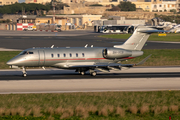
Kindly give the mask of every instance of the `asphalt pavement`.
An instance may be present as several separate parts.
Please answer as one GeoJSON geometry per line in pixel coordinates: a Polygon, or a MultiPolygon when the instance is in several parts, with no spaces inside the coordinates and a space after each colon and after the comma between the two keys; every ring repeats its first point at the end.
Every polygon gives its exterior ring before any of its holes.
{"type": "MultiPolygon", "coordinates": [[[[49,47],[53,45],[56,47],[82,47],[86,45],[87,43],[90,47],[92,45],[96,47],[111,47],[115,45],[119,45],[126,41],[124,40],[126,39],[114,39],[98,37],[100,35],[102,35],[102,33],[95,33],[92,31],[84,31],[81,30],[77,31],[65,31],[56,33],[54,32],[47,32],[27,31],[1,31],[0,34],[0,48],[7,49],[12,49],[23,50],[28,48],[37,47],[49,47]]],[[[180,47],[180,43],[174,42],[176,43],[170,42],[159,42],[147,41],[143,49],[179,49],[180,47]]]]}
{"type": "MultiPolygon", "coordinates": [[[[83,76],[78,74],[71,70],[67,70],[47,69],[48,70],[27,69],[27,77],[21,77],[22,73],[20,69],[12,70],[0,70],[0,94],[19,93],[44,93],[67,92],[84,92],[117,91],[141,91],[164,90],[179,90],[180,80],[180,67],[140,67],[138,68],[136,67],[126,71],[114,71],[111,73],[106,73],[98,72],[97,76],[93,77],[88,74],[83,76]]],[[[123,39],[110,39],[98,37],[101,33],[95,33],[91,31],[65,31],[56,33],[52,32],[20,31],[0,31],[0,50],[21,50],[34,47],[50,47],[51,45],[55,45],[55,47],[82,47],[87,44],[101,47],[111,47],[114,45],[122,44],[125,40],[123,39]]],[[[148,41],[143,49],[180,49],[180,43],[164,42],[156,42],[148,41]]]]}

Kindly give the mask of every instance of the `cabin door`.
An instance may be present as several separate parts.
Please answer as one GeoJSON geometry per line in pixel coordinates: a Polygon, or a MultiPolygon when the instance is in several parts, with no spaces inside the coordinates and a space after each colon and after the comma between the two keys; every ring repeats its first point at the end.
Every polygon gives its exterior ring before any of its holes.
{"type": "Polygon", "coordinates": [[[44,50],[39,50],[39,66],[44,66],[45,60],[45,55],[44,50]]]}

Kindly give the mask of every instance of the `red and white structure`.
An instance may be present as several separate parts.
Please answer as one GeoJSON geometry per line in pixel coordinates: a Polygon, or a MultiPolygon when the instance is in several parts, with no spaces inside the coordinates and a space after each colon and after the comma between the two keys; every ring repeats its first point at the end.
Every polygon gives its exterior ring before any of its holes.
{"type": "Polygon", "coordinates": [[[35,24],[31,23],[17,23],[17,31],[22,31],[23,29],[28,27],[29,26],[33,26],[35,24]]]}

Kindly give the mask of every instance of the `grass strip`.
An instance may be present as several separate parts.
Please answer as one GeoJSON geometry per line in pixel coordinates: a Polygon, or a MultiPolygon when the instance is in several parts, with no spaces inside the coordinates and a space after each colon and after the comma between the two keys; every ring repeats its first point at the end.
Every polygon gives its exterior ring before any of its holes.
{"type": "Polygon", "coordinates": [[[101,120],[102,119],[113,120],[120,119],[125,120],[129,119],[138,120],[161,120],[168,119],[170,115],[174,119],[180,119],[180,91],[152,91],[150,92],[104,92],[98,93],[100,92],[94,93],[70,93],[48,94],[16,94],[0,95],[0,119],[33,119],[37,120],[48,119],[75,119],[73,120],[83,119],[92,120],[97,119],[101,120]]]}
{"type": "MultiPolygon", "coordinates": [[[[156,33],[152,34],[151,34],[148,40],[153,41],[165,41],[176,42],[180,42],[180,34],[178,33],[169,33],[165,36],[158,36],[158,34],[156,33]]],[[[132,35],[130,34],[109,34],[107,35],[102,35],[98,37],[102,37],[107,38],[122,39],[127,39],[132,35]]]]}
{"type": "MultiPolygon", "coordinates": [[[[124,64],[128,64],[128,63],[132,64],[137,63],[143,59],[147,56],[151,54],[153,55],[141,66],[167,66],[180,65],[180,49],[151,49],[149,50],[142,50],[144,51],[144,55],[127,61],[123,61],[122,63],[124,64]]],[[[9,68],[7,64],[6,66],[6,62],[15,56],[20,52],[18,51],[0,51],[0,69],[7,69],[9,68]]]]}

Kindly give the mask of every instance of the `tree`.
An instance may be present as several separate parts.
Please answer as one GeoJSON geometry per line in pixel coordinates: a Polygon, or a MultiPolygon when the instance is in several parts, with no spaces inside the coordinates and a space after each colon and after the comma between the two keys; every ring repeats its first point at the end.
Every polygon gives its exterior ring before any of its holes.
{"type": "Polygon", "coordinates": [[[56,10],[60,10],[64,8],[64,5],[66,7],[70,7],[66,4],[64,3],[57,3],[57,5],[55,7],[56,10]]]}
{"type": "Polygon", "coordinates": [[[91,6],[104,6],[100,4],[90,4],[92,5],[88,5],[91,6]]]}
{"type": "Polygon", "coordinates": [[[108,10],[109,11],[120,11],[120,8],[118,6],[113,6],[115,7],[111,7],[113,8],[108,10]]]}
{"type": "Polygon", "coordinates": [[[173,12],[175,14],[176,13],[176,9],[171,9],[170,12],[173,12]]]}
{"type": "Polygon", "coordinates": [[[120,11],[136,11],[136,7],[134,3],[133,5],[132,3],[128,1],[129,2],[119,2],[121,3],[117,6],[122,10],[120,11]]]}
{"type": "Polygon", "coordinates": [[[9,5],[5,5],[1,7],[0,8],[0,13],[3,14],[10,14],[21,13],[23,8],[24,10],[25,8],[25,12],[33,13],[37,10],[41,10],[39,11],[44,10],[48,11],[50,10],[50,6],[46,5],[48,6],[45,5],[32,3],[27,4],[25,3],[14,3],[16,4],[9,5]]]}

